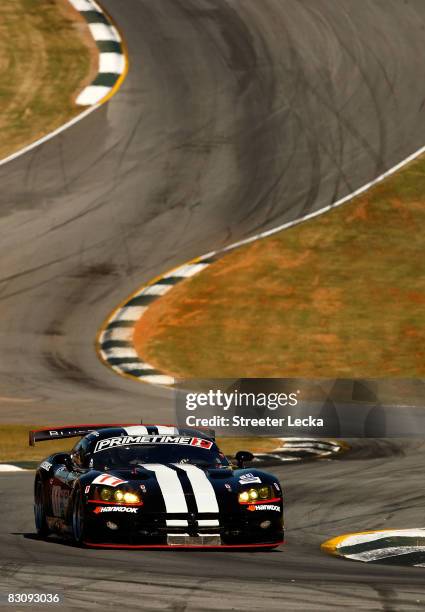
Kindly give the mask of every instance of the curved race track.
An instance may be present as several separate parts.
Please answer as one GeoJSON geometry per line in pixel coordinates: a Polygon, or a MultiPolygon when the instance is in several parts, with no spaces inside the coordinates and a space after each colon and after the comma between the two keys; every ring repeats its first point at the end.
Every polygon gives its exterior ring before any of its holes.
{"type": "MultiPolygon", "coordinates": [[[[93,337],[105,316],[124,296],[155,275],[194,256],[323,207],[371,179],[423,145],[425,82],[422,77],[425,40],[425,5],[422,0],[131,0],[119,3],[109,0],[103,2],[123,29],[129,46],[131,69],[123,88],[109,103],[55,139],[0,168],[0,232],[3,252],[0,261],[1,321],[0,405],[2,421],[53,422],[114,419],[168,421],[172,404],[171,393],[115,376],[96,359],[93,337]]],[[[1,511],[2,582],[22,584],[35,578],[39,589],[57,575],[67,575],[69,608],[94,595],[105,605],[122,594],[126,604],[145,594],[144,608],[183,610],[259,607],[297,609],[327,610],[330,602],[363,610],[415,610],[425,599],[422,570],[348,564],[321,554],[317,544],[336,533],[367,528],[417,526],[422,520],[421,477],[425,461],[416,444],[408,445],[405,456],[392,455],[402,446],[393,443],[386,458],[368,459],[369,450],[352,460],[285,467],[288,508],[288,547],[282,553],[137,553],[118,551],[81,551],[55,543],[41,543],[21,535],[31,530],[30,474],[2,475],[0,488],[14,494],[1,511]],[[233,605],[221,593],[236,592],[233,605]]]]}

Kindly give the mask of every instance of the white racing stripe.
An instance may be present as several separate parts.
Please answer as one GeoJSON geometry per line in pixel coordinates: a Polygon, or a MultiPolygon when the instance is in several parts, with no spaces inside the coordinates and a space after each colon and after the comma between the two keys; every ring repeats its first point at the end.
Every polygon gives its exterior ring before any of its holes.
{"type": "Polygon", "coordinates": [[[185,519],[166,519],[166,525],[169,527],[182,527],[180,526],[187,527],[188,525],[188,521],[185,519]]]}
{"type": "Polygon", "coordinates": [[[178,435],[178,429],[173,426],[169,426],[159,425],[155,427],[157,427],[158,433],[160,435],[178,435]]]}
{"type": "Polygon", "coordinates": [[[218,513],[219,509],[215,492],[213,487],[203,470],[193,465],[178,463],[180,464],[172,464],[178,468],[185,471],[187,474],[194,493],[196,503],[199,513],[218,513]]]}
{"type": "Polygon", "coordinates": [[[163,497],[167,513],[188,513],[188,509],[183,489],[178,476],[177,472],[163,464],[141,464],[146,470],[154,472],[163,497]]]}
{"type": "Polygon", "coordinates": [[[127,427],[123,427],[123,428],[126,432],[128,435],[135,436],[148,435],[148,430],[146,426],[129,426],[127,427]]]}

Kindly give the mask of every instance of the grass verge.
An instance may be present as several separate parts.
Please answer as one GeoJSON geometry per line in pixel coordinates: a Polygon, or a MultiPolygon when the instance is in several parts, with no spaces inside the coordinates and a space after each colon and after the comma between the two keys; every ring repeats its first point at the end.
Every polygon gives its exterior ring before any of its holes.
{"type": "Polygon", "coordinates": [[[84,20],[66,0],[8,0],[0,4],[0,129],[2,136],[0,143],[0,159],[33,142],[63,124],[81,111],[73,101],[78,90],[90,83],[97,71],[97,49],[84,20]]]}
{"type": "Polygon", "coordinates": [[[141,357],[161,370],[182,378],[245,377],[343,377],[347,378],[386,377],[421,378],[425,373],[424,341],[425,267],[425,158],[422,157],[360,198],[315,219],[248,246],[236,250],[211,266],[199,275],[185,281],[152,305],[138,323],[135,332],[135,345],[141,357]]]}
{"type": "Polygon", "coordinates": [[[34,447],[29,447],[28,436],[29,430],[40,428],[40,426],[8,424],[2,424],[0,427],[0,463],[31,461],[40,461],[50,454],[70,449],[75,443],[77,439],[71,439],[45,442],[38,444],[34,447]]]}

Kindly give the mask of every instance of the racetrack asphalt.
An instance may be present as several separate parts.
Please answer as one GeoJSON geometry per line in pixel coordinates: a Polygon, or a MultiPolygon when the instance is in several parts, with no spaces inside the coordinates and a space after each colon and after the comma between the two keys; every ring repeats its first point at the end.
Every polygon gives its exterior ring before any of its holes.
{"type": "MultiPolygon", "coordinates": [[[[112,100],[61,135],[0,168],[0,228],[2,255],[0,262],[0,417],[3,422],[61,423],[112,420],[169,422],[173,404],[171,392],[114,376],[96,357],[93,340],[104,317],[128,294],[150,278],[193,257],[321,208],[362,185],[424,145],[425,83],[422,77],[425,39],[425,5],[422,0],[232,0],[127,0],[121,3],[107,0],[103,3],[122,28],[129,47],[130,72],[120,92],[112,100]]],[[[237,609],[281,606],[284,598],[288,609],[328,610],[330,604],[368,610],[414,610],[425,597],[422,569],[367,566],[329,558],[319,551],[320,542],[339,533],[369,528],[421,526],[423,456],[412,442],[398,445],[387,457],[316,463],[275,469],[288,484],[288,544],[282,553],[130,553],[122,551],[81,551],[55,543],[41,543],[21,535],[32,531],[30,474],[1,475],[2,490],[9,493],[2,502],[1,575],[10,585],[27,581],[40,585],[52,579],[73,589],[72,608],[95,594],[103,603],[146,597],[144,609],[237,609]]],[[[369,442],[364,454],[369,458],[379,443],[369,442]]]]}
{"type": "Polygon", "coordinates": [[[53,538],[45,542],[35,540],[33,524],[31,490],[34,473],[0,474],[3,520],[0,526],[0,545],[3,557],[0,569],[0,593],[29,586],[42,590],[58,590],[64,593],[66,608],[75,609],[125,607],[130,609],[188,611],[209,610],[286,610],[295,611],[362,610],[407,611],[425,609],[424,569],[359,563],[338,559],[322,553],[319,545],[330,535],[376,527],[418,526],[423,516],[423,443],[410,443],[407,449],[403,441],[358,443],[353,455],[340,460],[326,460],[282,467],[268,468],[283,481],[286,513],[287,543],[274,552],[139,551],[79,549],[53,538]]]}

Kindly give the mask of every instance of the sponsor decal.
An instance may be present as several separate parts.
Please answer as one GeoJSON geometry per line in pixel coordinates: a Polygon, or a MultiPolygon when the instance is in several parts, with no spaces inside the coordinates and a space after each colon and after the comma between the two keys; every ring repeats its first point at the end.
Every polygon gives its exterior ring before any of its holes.
{"type": "Polygon", "coordinates": [[[257,476],[256,476],[251,473],[248,473],[241,475],[239,481],[240,484],[255,483],[261,483],[261,479],[257,476]]]}
{"type": "Polygon", "coordinates": [[[280,507],[276,505],[270,504],[263,504],[259,505],[249,505],[246,510],[253,511],[258,511],[262,510],[275,511],[280,512],[280,507]]]}
{"type": "Polygon", "coordinates": [[[115,512],[126,513],[137,514],[138,510],[138,508],[134,508],[122,506],[107,506],[109,507],[96,506],[93,512],[96,514],[110,512],[115,512]]]}
{"type": "Polygon", "coordinates": [[[103,485],[115,487],[123,484],[127,482],[127,481],[121,479],[107,474],[102,474],[98,476],[92,481],[92,484],[103,484],[103,485]]]}
{"type": "Polygon", "coordinates": [[[195,438],[184,436],[162,435],[128,435],[126,436],[118,436],[101,440],[97,442],[93,452],[96,453],[103,450],[116,447],[135,445],[152,444],[177,444],[194,446],[205,449],[211,449],[213,442],[202,438],[195,438]]]}
{"type": "Polygon", "coordinates": [[[70,432],[74,435],[86,435],[87,433],[87,429],[82,429],[76,428],[78,429],[65,429],[53,430],[49,430],[48,434],[49,432],[50,437],[69,437],[70,432]]]}
{"type": "Polygon", "coordinates": [[[93,458],[91,458],[89,464],[89,468],[93,468],[94,462],[93,463],[93,458]]]}
{"type": "Polygon", "coordinates": [[[69,493],[66,489],[62,489],[62,487],[58,485],[53,486],[51,491],[52,501],[52,507],[53,513],[55,517],[62,517],[64,513],[69,497],[69,493]]]}
{"type": "Polygon", "coordinates": [[[208,440],[201,438],[192,438],[190,444],[190,445],[202,448],[209,449],[211,448],[212,444],[212,442],[208,440]]]}
{"type": "Polygon", "coordinates": [[[140,484],[139,486],[142,491],[142,492],[146,493],[146,486],[144,484],[140,484]]]}
{"type": "Polygon", "coordinates": [[[88,494],[90,490],[90,485],[86,485],[85,490],[85,494],[88,494]]]}
{"type": "Polygon", "coordinates": [[[228,491],[232,491],[232,488],[230,484],[229,483],[225,483],[224,485],[225,487],[228,491]]]}
{"type": "Polygon", "coordinates": [[[277,482],[273,482],[273,484],[275,488],[278,492],[280,491],[280,487],[278,483],[277,482]]]}
{"type": "Polygon", "coordinates": [[[40,468],[45,469],[43,470],[49,471],[51,469],[52,465],[53,464],[47,461],[44,461],[40,464],[40,468]]]}
{"type": "Polygon", "coordinates": [[[66,524],[64,520],[62,519],[57,518],[53,517],[46,517],[47,523],[49,527],[52,531],[66,532],[66,524]]]}

